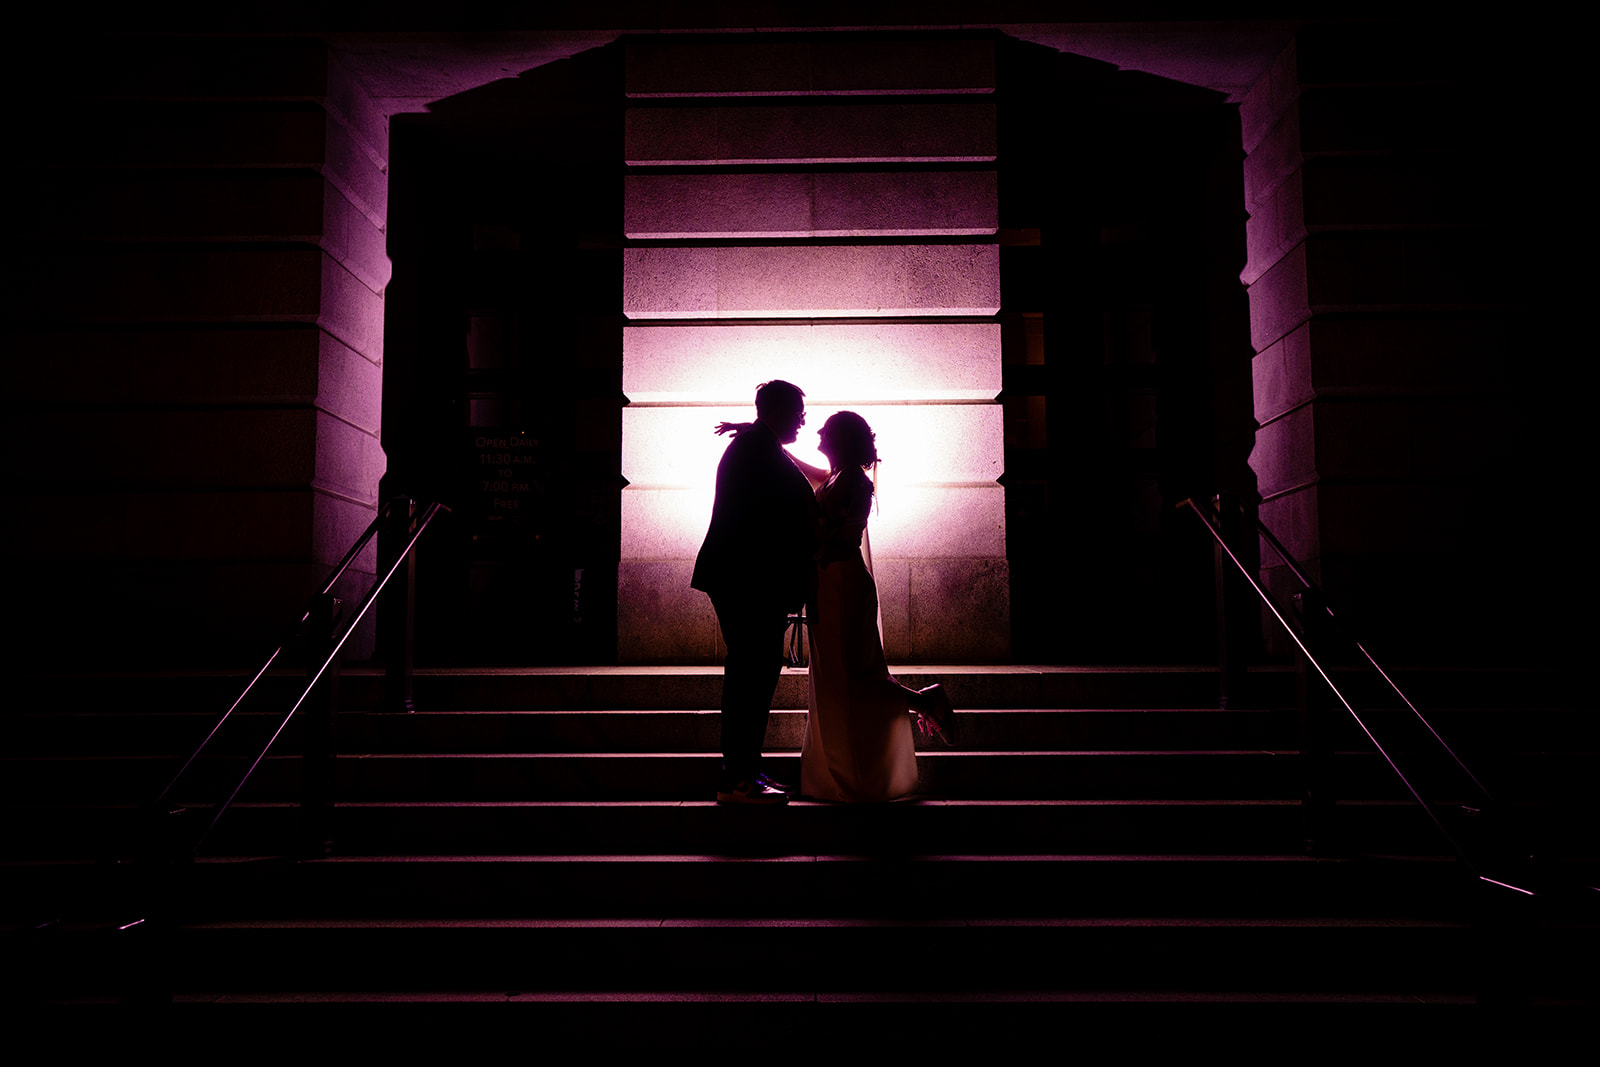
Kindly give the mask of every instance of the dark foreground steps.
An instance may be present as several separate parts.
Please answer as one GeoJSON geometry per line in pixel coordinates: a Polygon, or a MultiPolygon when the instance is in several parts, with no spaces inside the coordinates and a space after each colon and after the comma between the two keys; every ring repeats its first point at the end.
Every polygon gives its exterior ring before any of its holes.
{"type": "Polygon", "coordinates": [[[1214,855],[696,855],[658,855],[391,856],[201,860],[152,885],[144,868],[125,864],[30,864],[23,871],[35,921],[8,931],[10,974],[29,976],[21,999],[57,1003],[113,998],[166,980],[179,1000],[416,998],[445,1001],[464,994],[643,1003],[685,998],[967,998],[1020,1002],[1076,997],[1453,1003],[1502,986],[1539,1004],[1593,1002],[1600,924],[1569,901],[1551,898],[1501,924],[1484,924],[1481,891],[1451,860],[1214,855]]]}
{"type": "MultiPolygon", "coordinates": [[[[2,922],[21,983],[10,995],[33,1003],[73,1003],[170,992],[178,1002],[516,1001],[547,1006],[542,1025],[571,1026],[586,1005],[597,1025],[637,1025],[632,1007],[693,1004],[662,1031],[694,1042],[696,1026],[806,1029],[817,1007],[953,1000],[975,1004],[1140,1001],[1460,1002],[1500,988],[1544,1002],[1592,1000],[1597,923],[1581,901],[1554,897],[1516,913],[1514,934],[1482,923],[1484,898],[1372,755],[1353,746],[1339,758],[1341,859],[1306,857],[1293,715],[1277,709],[1215,711],[1215,673],[1190,669],[931,668],[901,676],[914,685],[943,681],[962,710],[963,748],[922,752],[923,798],[864,807],[799,802],[781,809],[718,808],[705,795],[715,769],[717,672],[697,670],[429,671],[418,677],[419,714],[381,714],[381,678],[358,670],[344,678],[332,856],[299,860],[298,760],[274,756],[199,859],[158,879],[128,859],[127,829],[236,682],[225,675],[99,677],[35,685],[14,714],[4,716],[2,922]]],[[[1562,870],[1592,884],[1594,849],[1575,848],[1591,810],[1572,798],[1594,761],[1555,685],[1522,702],[1518,741],[1506,745],[1493,694],[1530,691],[1527,677],[1429,678],[1467,744],[1529,789],[1522,809],[1564,847],[1562,870]]],[[[803,720],[804,674],[786,673],[768,740],[775,770],[793,774],[803,720]]],[[[252,708],[207,771],[216,782],[272,719],[252,708]]],[[[1282,706],[1288,675],[1266,671],[1256,682],[1282,706]]],[[[179,819],[205,818],[203,802],[179,819]]]]}
{"type": "MultiPolygon", "coordinates": [[[[656,1003],[677,998],[745,1002],[783,996],[818,1002],[865,996],[1029,1002],[1063,998],[1105,999],[1455,1003],[1498,991],[1532,1003],[1596,1005],[1595,955],[1600,938],[1592,913],[1545,904],[1504,924],[1483,922],[1453,864],[1399,870],[1369,861],[1334,862],[1250,857],[1084,857],[748,858],[676,855],[496,858],[396,856],[334,861],[203,863],[173,886],[184,917],[163,925],[160,912],[137,908],[142,886],[107,886],[103,875],[63,879],[76,888],[95,880],[108,890],[83,904],[129,903],[117,918],[39,919],[7,931],[8,975],[27,984],[9,991],[11,1002],[82,1003],[166,991],[180,1002],[491,998],[656,1003]]],[[[73,903],[69,891],[52,901],[61,909],[73,903]]]]}
{"type": "MultiPolygon", "coordinates": [[[[1302,995],[1408,997],[1421,1001],[1472,997],[1484,980],[1483,961],[1492,948],[1481,933],[1447,922],[1340,919],[1051,918],[1039,919],[756,919],[637,919],[348,922],[287,920],[194,924],[171,933],[163,949],[167,966],[189,978],[180,991],[187,997],[276,994],[305,990],[323,996],[385,989],[405,993],[451,990],[674,995],[737,991],[730,961],[765,961],[757,987],[762,993],[818,996],[860,994],[932,995],[953,990],[1003,999],[1104,989],[1223,994],[1235,991],[1293,990],[1302,995]],[[339,961],[308,977],[306,960],[339,961]]],[[[34,940],[56,950],[31,968],[41,986],[72,986],[74,971],[92,966],[100,949],[90,932],[61,931],[34,940]]],[[[1569,933],[1545,928],[1522,943],[1524,958],[1554,953],[1569,933]]],[[[1551,988],[1533,990],[1536,996],[1559,999],[1565,983],[1550,974],[1551,988]]]]}

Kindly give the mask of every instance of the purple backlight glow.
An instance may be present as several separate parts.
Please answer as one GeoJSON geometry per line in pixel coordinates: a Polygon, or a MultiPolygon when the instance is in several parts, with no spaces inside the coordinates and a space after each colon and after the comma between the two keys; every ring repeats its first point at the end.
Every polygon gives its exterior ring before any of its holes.
{"type": "MultiPolygon", "coordinates": [[[[899,556],[1003,554],[1003,496],[994,482],[1002,471],[999,448],[987,445],[1001,437],[1001,407],[993,404],[855,404],[847,405],[873,424],[884,460],[879,469],[879,508],[873,519],[874,550],[899,556]]],[[[754,417],[749,404],[741,406],[631,406],[624,411],[623,468],[630,485],[623,498],[624,557],[634,558],[693,558],[710,512],[716,468],[727,442],[710,431],[719,420],[744,421],[754,417]]],[[[802,460],[826,468],[826,460],[816,450],[817,430],[840,406],[809,404],[807,422],[790,451],[802,460]]]]}
{"type": "MultiPolygon", "coordinates": [[[[1000,388],[1000,326],[992,323],[868,323],[627,327],[624,337],[624,390],[630,401],[623,414],[623,472],[630,485],[624,501],[624,554],[643,553],[651,559],[666,548],[692,556],[709,514],[716,466],[727,441],[710,433],[716,422],[750,420],[756,384],[774,377],[794,381],[807,392],[808,420],[791,450],[801,459],[825,468],[827,462],[816,450],[816,433],[828,416],[840,409],[857,410],[874,426],[885,461],[879,470],[880,506],[873,525],[880,553],[892,545],[911,553],[911,530],[934,531],[932,493],[993,487],[1002,470],[1002,409],[992,401],[1000,388]]],[[[960,505],[956,513],[971,513],[971,505],[960,505]]]]}

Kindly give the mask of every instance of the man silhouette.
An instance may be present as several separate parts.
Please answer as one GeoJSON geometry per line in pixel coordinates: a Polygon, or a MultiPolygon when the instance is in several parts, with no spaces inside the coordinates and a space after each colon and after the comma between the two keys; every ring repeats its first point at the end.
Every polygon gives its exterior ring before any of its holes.
{"type": "Polygon", "coordinates": [[[761,755],[772,699],[782,667],[782,644],[787,617],[804,603],[814,576],[816,502],[809,481],[782,449],[794,441],[805,420],[804,393],[791,383],[775,379],[758,387],[755,399],[757,422],[737,431],[719,463],[714,504],[708,532],[698,556],[690,586],[710,595],[727,650],[721,704],[722,769],[716,797],[719,803],[780,804],[788,802],[790,793],[761,772],[761,755]]]}

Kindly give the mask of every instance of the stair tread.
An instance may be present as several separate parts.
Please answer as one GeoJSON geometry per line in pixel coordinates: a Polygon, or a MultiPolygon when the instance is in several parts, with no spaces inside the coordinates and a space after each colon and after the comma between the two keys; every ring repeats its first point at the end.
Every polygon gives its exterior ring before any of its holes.
{"type": "Polygon", "coordinates": [[[332,919],[249,919],[187,923],[184,930],[340,930],[357,929],[402,930],[728,929],[991,928],[1050,928],[1057,929],[1148,928],[1248,929],[1261,928],[1363,929],[1402,927],[1412,928],[1462,929],[1466,924],[1449,920],[1402,917],[1295,916],[1273,917],[1183,917],[1152,915],[1025,919],[1007,918],[943,918],[829,917],[799,918],[776,916],[769,918],[744,917],[490,918],[481,919],[444,917],[332,919]]]}

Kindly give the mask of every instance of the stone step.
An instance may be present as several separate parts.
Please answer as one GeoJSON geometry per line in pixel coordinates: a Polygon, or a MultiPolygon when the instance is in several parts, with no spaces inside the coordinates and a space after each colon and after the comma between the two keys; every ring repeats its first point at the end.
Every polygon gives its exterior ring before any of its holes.
{"type": "MultiPolygon", "coordinates": [[[[191,921],[336,917],[397,918],[803,918],[814,917],[974,919],[1057,915],[1280,916],[1317,914],[1454,917],[1469,906],[1474,880],[1454,862],[1437,858],[1323,859],[1291,854],[1112,853],[859,855],[826,853],[753,856],[673,854],[452,855],[395,854],[308,860],[272,858],[209,858],[172,869],[153,899],[146,870],[134,864],[6,863],[7,901],[2,921],[13,925],[62,918],[126,921],[158,900],[180,900],[191,921]]],[[[1573,869],[1591,874],[1594,861],[1573,869]]]]}
{"type": "MultiPolygon", "coordinates": [[[[346,711],[334,717],[334,744],[340,753],[458,752],[509,753],[700,751],[717,749],[720,723],[716,710],[439,711],[410,714],[346,711]]],[[[1222,710],[1201,708],[969,708],[957,711],[961,751],[1048,749],[1134,749],[1297,748],[1300,740],[1293,710],[1222,710]]],[[[124,711],[104,713],[43,712],[0,714],[0,749],[10,758],[41,756],[178,756],[190,753],[216,722],[214,714],[124,711]]],[[[1436,709],[1431,715],[1437,727],[1465,755],[1512,751],[1600,751],[1600,726],[1566,709],[1520,713],[1514,729],[1507,729],[1504,714],[1474,709],[1436,709]]],[[[217,753],[256,752],[281,722],[283,713],[238,711],[215,741],[217,753]]],[[[769,750],[798,750],[807,719],[804,710],[774,710],[764,746],[769,750]]],[[[1404,711],[1385,707],[1369,715],[1369,721],[1386,725],[1385,742],[1414,735],[1404,711]]],[[[1335,743],[1348,748],[1370,747],[1354,722],[1342,715],[1334,731],[1335,743]]],[[[280,751],[297,751],[303,719],[296,715],[279,739],[280,751]]],[[[941,744],[918,736],[918,748],[940,752],[941,744]]]]}
{"type": "MultiPolygon", "coordinates": [[[[414,673],[415,706],[420,710],[702,710],[720,707],[721,667],[576,667],[568,668],[422,668],[414,673]]],[[[917,688],[942,682],[958,708],[1188,708],[1217,706],[1219,692],[1216,668],[1182,666],[1097,667],[921,665],[890,668],[902,683],[917,688]]],[[[205,671],[26,676],[20,680],[16,705],[43,704],[64,710],[110,713],[126,709],[178,711],[220,716],[240,693],[251,671],[205,671]]],[[[353,709],[382,708],[385,682],[380,670],[358,666],[341,671],[341,706],[353,709]]],[[[288,707],[304,683],[302,672],[283,668],[267,673],[246,706],[288,707]]],[[[1262,668],[1250,674],[1264,698],[1254,706],[1285,706],[1293,701],[1293,673],[1284,668],[1262,668]]],[[[806,707],[807,671],[786,668],[779,680],[773,707],[792,710],[806,707]]]]}
{"type": "MultiPolygon", "coordinates": [[[[1020,854],[1063,851],[1277,852],[1299,848],[1302,818],[1293,801],[933,801],[856,807],[797,801],[780,810],[723,807],[708,801],[681,802],[340,803],[328,832],[339,855],[382,855],[400,848],[424,854],[579,854],[620,851],[702,855],[848,853],[871,854],[1003,850],[1020,854]]],[[[64,859],[131,854],[139,811],[128,807],[70,807],[58,809],[3,809],[12,828],[7,845],[10,857],[64,859]]],[[[207,844],[206,855],[293,854],[303,822],[297,804],[237,804],[207,844]]],[[[1377,804],[1356,811],[1388,847],[1421,840],[1437,850],[1421,818],[1377,804]]],[[[211,810],[197,807],[179,817],[198,835],[211,810]]]]}
{"type": "MultiPolygon", "coordinates": [[[[973,752],[945,750],[919,753],[920,792],[929,796],[972,799],[1240,799],[1297,797],[1301,786],[1299,753],[1267,750],[1175,751],[1043,751],[973,752]]],[[[684,800],[710,793],[721,762],[716,752],[627,752],[574,754],[376,753],[335,760],[335,798],[346,801],[684,800]]],[[[177,759],[59,758],[0,760],[0,802],[16,806],[136,802],[156,795],[178,766],[177,759]]],[[[1589,753],[1505,753],[1486,767],[1492,780],[1517,780],[1516,800],[1581,802],[1589,753]]],[[[1384,799],[1407,795],[1399,780],[1375,753],[1335,753],[1332,766],[1335,794],[1342,799],[1384,799]]],[[[173,802],[192,805],[213,804],[245,772],[245,759],[203,759],[190,770],[173,802]]],[[[259,802],[298,800],[303,760],[288,755],[269,757],[259,765],[240,798],[259,802]]],[[[799,782],[799,754],[768,753],[765,767],[781,781],[799,782]]]]}
{"type": "MultiPolygon", "coordinates": [[[[418,710],[704,710],[720,706],[721,669],[717,667],[424,668],[415,672],[415,697],[418,710]]],[[[891,667],[899,681],[914,687],[944,683],[956,708],[1216,708],[1220,690],[1215,666],[916,665],[891,667]]],[[[14,680],[12,706],[113,713],[125,710],[183,711],[218,716],[230,706],[254,670],[223,670],[26,674],[14,680]]],[[[1588,708],[1591,693],[1586,674],[1568,667],[1395,670],[1391,672],[1422,710],[1475,708],[1517,712],[1588,708]]],[[[1291,707],[1295,699],[1293,670],[1283,666],[1253,667],[1246,677],[1245,707],[1291,707]]],[[[358,665],[344,668],[341,677],[342,706],[353,710],[382,708],[384,681],[381,670],[358,665]]],[[[282,668],[268,673],[247,709],[259,698],[269,707],[286,707],[303,683],[302,672],[282,668]]],[[[1395,702],[1369,671],[1335,671],[1364,705],[1395,702]]],[[[794,710],[806,707],[806,672],[802,669],[784,669],[773,707],[794,710]]]]}
{"type": "MultiPolygon", "coordinates": [[[[1297,797],[1300,785],[1298,752],[1248,751],[1108,751],[926,752],[919,754],[920,791],[928,796],[974,799],[1251,799],[1297,797]]],[[[721,763],[718,753],[476,754],[373,754],[335,760],[335,798],[346,801],[680,800],[710,795],[721,763]]],[[[13,805],[113,802],[127,803],[156,794],[177,765],[173,759],[60,758],[0,761],[0,799],[13,805]]],[[[1376,754],[1342,753],[1335,756],[1334,776],[1341,798],[1403,797],[1403,787],[1376,754]]],[[[262,761],[240,798],[256,801],[297,801],[304,764],[295,756],[279,756],[262,761]]],[[[172,801],[190,805],[211,804],[243,774],[247,761],[220,759],[197,762],[172,801]]],[[[798,782],[798,754],[769,754],[764,765],[781,781],[798,782]]],[[[1541,765],[1559,767],[1564,756],[1541,757],[1541,765]]]]}
{"type": "MultiPolygon", "coordinates": [[[[334,744],[340,753],[415,753],[419,752],[542,753],[702,751],[718,749],[720,722],[718,711],[549,710],[428,712],[409,714],[345,711],[334,718],[334,744]]],[[[1031,747],[1085,749],[1181,749],[1293,747],[1295,740],[1293,718],[1286,712],[1201,709],[965,709],[958,712],[961,751],[1012,750],[1031,747]]],[[[215,715],[122,712],[77,714],[45,713],[0,715],[0,738],[7,756],[178,756],[191,751],[215,724],[215,715]]],[[[280,714],[239,712],[214,742],[219,755],[258,751],[283,718],[280,714]]],[[[771,713],[765,747],[769,750],[799,750],[804,736],[806,711],[782,710],[771,713]]],[[[297,751],[302,719],[296,715],[277,743],[283,751],[297,751]]],[[[918,747],[938,751],[940,743],[917,736],[918,747]]]]}
{"type": "MultiPolygon", "coordinates": [[[[1017,856],[1061,852],[1131,855],[1154,852],[1269,855],[1301,851],[1307,826],[1299,803],[1291,800],[913,801],[889,805],[848,806],[796,801],[782,809],[727,808],[707,802],[342,803],[315,835],[341,857],[387,855],[401,849],[423,855],[474,854],[484,856],[579,855],[613,852],[740,856],[854,854],[867,856],[1004,851],[1017,856]]],[[[72,806],[53,809],[0,809],[9,827],[5,857],[19,862],[125,858],[138,853],[143,816],[135,807],[72,806]]],[[[1447,855],[1451,846],[1420,808],[1408,801],[1363,801],[1337,804],[1321,830],[1323,843],[1365,854],[1447,855]]],[[[297,804],[237,804],[203,847],[204,857],[303,854],[306,822],[297,804]]],[[[1512,813],[1535,856],[1580,859],[1597,853],[1586,816],[1566,807],[1521,804],[1512,813]]],[[[174,835],[192,842],[210,819],[210,808],[194,808],[165,819],[174,835]]],[[[1460,840],[1473,840],[1478,821],[1457,807],[1436,808],[1446,828],[1460,840]]]]}
{"type": "MultiPolygon", "coordinates": [[[[1113,916],[1049,921],[818,919],[777,922],[745,919],[556,921],[240,922],[182,926],[149,943],[179,993],[220,995],[240,992],[465,989],[542,993],[610,991],[626,995],[748,990],[749,981],[730,974],[740,961],[768,961],[757,986],[766,995],[933,994],[954,990],[1014,997],[1017,991],[1143,990],[1225,994],[1240,990],[1380,993],[1418,998],[1471,997],[1506,959],[1486,955],[1473,929],[1449,922],[1307,918],[1189,920],[1113,916]]],[[[13,960],[36,996],[116,993],[123,972],[145,962],[137,944],[112,956],[116,935],[108,930],[64,930],[33,938],[13,960]]],[[[1517,959],[1540,961],[1531,992],[1550,997],[1593,992],[1592,951],[1600,945],[1594,930],[1555,925],[1534,930],[1518,948],[1517,959]]]]}

